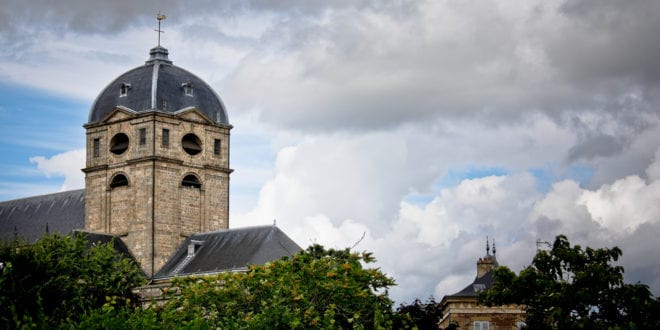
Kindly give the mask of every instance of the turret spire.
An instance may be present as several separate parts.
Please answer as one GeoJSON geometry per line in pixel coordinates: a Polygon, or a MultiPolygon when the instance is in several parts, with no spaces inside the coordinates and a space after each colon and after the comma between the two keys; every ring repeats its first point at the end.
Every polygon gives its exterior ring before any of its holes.
{"type": "Polygon", "coordinates": [[[486,246],[486,248],[487,254],[485,255],[489,256],[490,254],[490,250],[489,239],[487,235],[486,246]]]}

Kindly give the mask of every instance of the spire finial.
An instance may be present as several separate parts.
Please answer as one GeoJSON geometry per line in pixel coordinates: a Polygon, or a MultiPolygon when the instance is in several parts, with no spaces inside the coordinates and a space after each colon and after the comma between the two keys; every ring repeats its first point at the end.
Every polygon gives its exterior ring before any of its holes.
{"type": "Polygon", "coordinates": [[[154,30],[158,33],[158,46],[160,46],[160,39],[161,33],[165,33],[163,32],[165,31],[161,30],[161,21],[166,19],[166,16],[159,11],[157,15],[156,14],[156,18],[158,21],[158,29],[154,30]]]}
{"type": "Polygon", "coordinates": [[[496,254],[496,246],[495,239],[493,239],[493,244],[492,242],[493,250],[493,255],[495,258],[496,254]]]}
{"type": "Polygon", "coordinates": [[[488,257],[490,254],[490,250],[489,239],[487,235],[486,247],[487,255],[488,257]]]}

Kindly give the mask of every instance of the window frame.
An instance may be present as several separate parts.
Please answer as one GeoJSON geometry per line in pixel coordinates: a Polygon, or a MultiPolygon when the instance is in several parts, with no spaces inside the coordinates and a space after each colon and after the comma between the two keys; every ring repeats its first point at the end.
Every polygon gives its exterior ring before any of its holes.
{"type": "Polygon", "coordinates": [[[194,90],[192,85],[191,82],[186,82],[181,84],[182,90],[183,88],[184,95],[189,96],[194,96],[194,90]]]}
{"type": "Polygon", "coordinates": [[[94,138],[93,141],[93,157],[95,157],[95,158],[100,156],[100,138],[94,138]]]}
{"type": "Polygon", "coordinates": [[[221,156],[222,144],[222,140],[217,138],[215,139],[214,140],[214,144],[213,149],[214,155],[219,156],[221,156]]]}
{"type": "Polygon", "coordinates": [[[128,96],[128,92],[131,88],[131,84],[129,83],[122,83],[120,86],[120,97],[124,97],[128,96]]]}
{"type": "Polygon", "coordinates": [[[139,128],[139,145],[141,146],[145,146],[146,144],[146,138],[147,140],[146,133],[146,128],[139,128]]]}
{"type": "Polygon", "coordinates": [[[166,128],[162,128],[161,142],[161,146],[165,148],[169,148],[170,142],[170,130],[166,128]]]}
{"type": "Polygon", "coordinates": [[[490,321],[479,320],[475,320],[474,322],[473,320],[473,329],[476,330],[490,330],[490,321]]]}

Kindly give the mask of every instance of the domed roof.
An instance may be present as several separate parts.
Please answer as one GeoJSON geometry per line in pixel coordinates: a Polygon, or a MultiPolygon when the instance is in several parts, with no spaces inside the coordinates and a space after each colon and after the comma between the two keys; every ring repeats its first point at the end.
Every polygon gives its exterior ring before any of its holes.
{"type": "Polygon", "coordinates": [[[227,112],[224,105],[218,95],[202,80],[193,74],[179,67],[173,65],[168,58],[168,51],[164,47],[158,46],[150,50],[150,58],[144,65],[131,70],[121,75],[113,81],[99,94],[90,111],[88,124],[99,122],[117,107],[138,113],[149,111],[159,111],[169,113],[175,113],[189,109],[194,108],[208,116],[212,120],[219,124],[228,124],[227,112]]]}

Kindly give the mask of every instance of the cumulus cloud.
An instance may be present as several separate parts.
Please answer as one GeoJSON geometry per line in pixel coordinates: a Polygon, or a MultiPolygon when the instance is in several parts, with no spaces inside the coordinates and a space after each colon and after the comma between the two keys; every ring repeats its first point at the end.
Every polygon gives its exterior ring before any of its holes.
{"type": "MultiPolygon", "coordinates": [[[[517,271],[530,263],[538,240],[551,241],[557,234],[566,234],[573,243],[598,247],[621,246],[624,250],[623,266],[630,268],[626,274],[628,280],[649,283],[656,292],[660,289],[654,275],[660,273],[660,266],[652,262],[654,250],[633,246],[635,237],[648,236],[644,231],[655,230],[660,226],[660,181],[631,176],[620,179],[593,189],[582,188],[578,182],[566,180],[555,183],[547,193],[537,191],[537,179],[526,171],[502,175],[466,179],[453,186],[438,190],[430,202],[424,204],[406,203],[404,194],[381,193],[378,181],[388,175],[365,176],[356,180],[360,175],[379,171],[378,167],[358,166],[365,159],[379,159],[373,155],[353,155],[343,161],[358,164],[349,178],[344,179],[327,168],[307,163],[312,157],[296,158],[295,154],[306,145],[285,149],[279,155],[274,178],[269,181],[261,192],[258,205],[251,213],[233,215],[232,226],[269,222],[267,216],[277,214],[277,224],[302,245],[318,243],[334,247],[349,247],[358,242],[356,249],[374,251],[383,270],[397,279],[400,286],[390,291],[399,302],[433,294],[438,297],[458,291],[474,278],[476,259],[485,254],[486,235],[497,242],[499,261],[517,271]],[[385,210],[375,207],[388,200],[398,200],[398,208],[385,210]],[[325,185],[340,185],[328,190],[325,185]]],[[[334,150],[319,140],[317,147],[332,154],[334,150]]],[[[394,182],[407,174],[389,176],[394,182]]],[[[648,169],[658,167],[655,161],[648,169]]],[[[395,191],[396,182],[389,187],[395,191]]]]}
{"type": "Polygon", "coordinates": [[[70,190],[84,188],[84,175],[81,170],[85,163],[85,158],[86,156],[85,149],[77,149],[57,154],[49,158],[39,156],[31,157],[30,162],[36,165],[38,170],[48,177],[55,176],[60,176],[64,177],[64,181],[61,187],[60,191],[70,190]]]}

